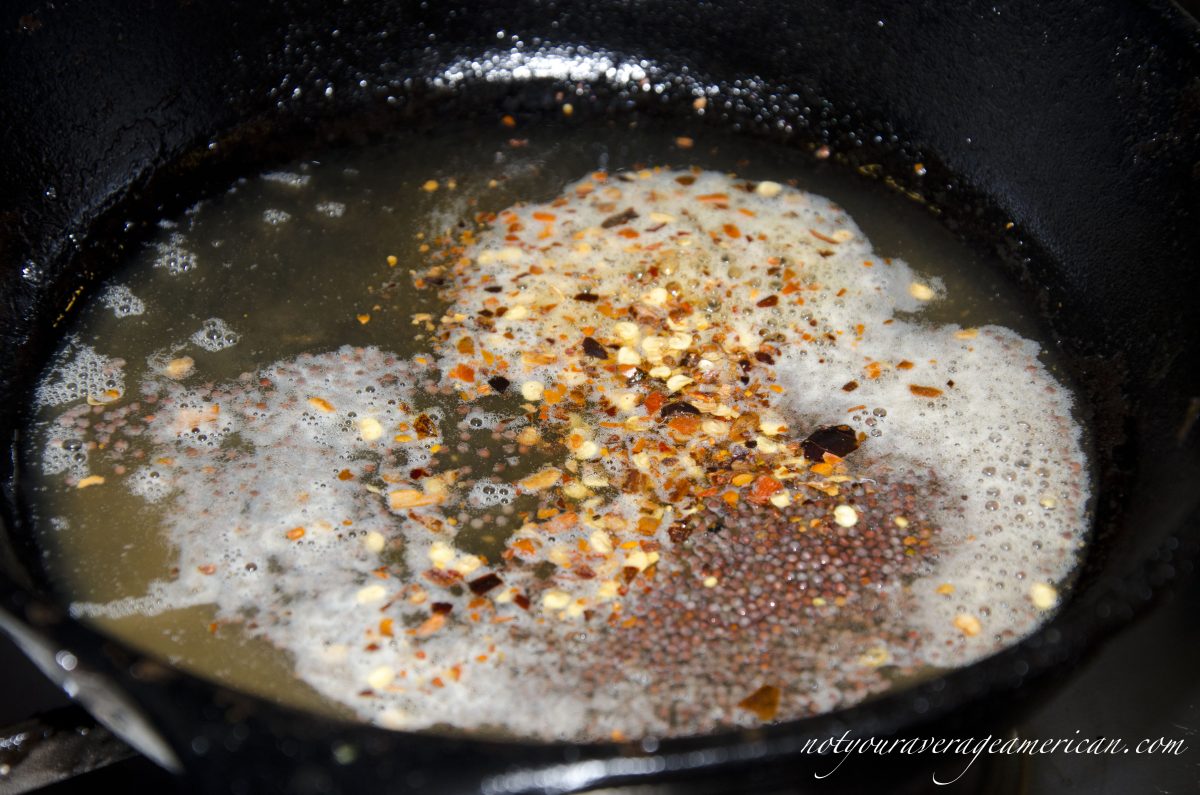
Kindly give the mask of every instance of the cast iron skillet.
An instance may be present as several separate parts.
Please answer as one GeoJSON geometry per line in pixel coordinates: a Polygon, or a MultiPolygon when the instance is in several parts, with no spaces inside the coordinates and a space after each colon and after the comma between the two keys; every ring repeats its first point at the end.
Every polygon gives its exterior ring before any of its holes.
{"type": "MultiPolygon", "coordinates": [[[[830,146],[837,160],[920,196],[960,233],[999,252],[1061,343],[1094,436],[1098,493],[1093,542],[1076,589],[1060,614],[1035,636],[991,658],[920,686],[837,713],[762,729],[632,746],[529,744],[392,733],[296,713],[171,670],[68,619],[49,592],[32,542],[13,459],[5,460],[0,623],[61,683],[143,750],[206,789],[320,791],[561,791],[648,779],[701,777],[711,788],[804,784],[824,761],[796,754],[806,739],[851,732],[970,734],[1014,720],[1103,639],[1131,620],[1163,586],[1190,571],[1200,502],[1198,327],[1192,320],[1200,262],[1200,35],[1175,7],[1163,2],[953,2],[939,8],[897,3],[548,0],[467,6],[448,2],[158,2],[92,2],[7,6],[1,17],[0,239],[3,352],[0,356],[0,433],[15,446],[28,390],[73,302],[140,233],[124,220],[159,217],[208,186],[329,140],[352,141],[399,125],[434,126],[440,117],[494,119],[500,111],[527,117],[555,107],[555,91],[568,91],[584,119],[640,113],[695,116],[695,97],[708,97],[703,121],[798,147],[830,146]]],[[[840,770],[838,782],[851,787],[867,767],[840,770]]]]}

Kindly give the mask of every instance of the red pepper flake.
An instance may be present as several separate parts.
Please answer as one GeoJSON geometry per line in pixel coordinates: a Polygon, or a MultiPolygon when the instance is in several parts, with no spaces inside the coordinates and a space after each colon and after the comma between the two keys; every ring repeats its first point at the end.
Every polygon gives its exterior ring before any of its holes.
{"type": "Polygon", "coordinates": [[[529,598],[523,593],[518,593],[513,598],[513,602],[519,606],[522,609],[527,611],[531,605],[529,598]]]}
{"type": "Polygon", "coordinates": [[[488,573],[469,582],[468,586],[472,593],[479,595],[484,594],[502,584],[502,580],[496,573],[488,573]]]}
{"type": "Polygon", "coordinates": [[[809,229],[810,233],[816,238],[824,242],[832,244],[836,244],[839,242],[835,239],[821,233],[813,229],[809,229]]]}
{"type": "Polygon", "coordinates": [[[574,300],[591,303],[595,303],[599,300],[599,296],[589,292],[580,292],[573,296],[574,300]]]}
{"type": "Polygon", "coordinates": [[[678,521],[671,524],[668,528],[668,536],[671,541],[676,544],[682,543],[688,540],[694,531],[695,528],[683,521],[678,521]]]}
{"type": "Polygon", "coordinates": [[[431,611],[435,614],[446,615],[453,611],[453,604],[446,602],[436,602],[431,604],[431,611]]]}
{"type": "Polygon", "coordinates": [[[714,193],[712,194],[705,194],[697,196],[697,201],[708,203],[723,203],[728,202],[729,196],[723,193],[714,193]]]}
{"type": "Polygon", "coordinates": [[[940,389],[933,387],[910,384],[909,389],[912,394],[916,396],[932,399],[940,396],[944,393],[940,389]]]}
{"type": "Polygon", "coordinates": [[[603,360],[609,358],[608,350],[603,345],[593,338],[589,336],[584,338],[583,343],[583,349],[586,354],[591,357],[603,360]]]}
{"type": "Polygon", "coordinates": [[[859,441],[853,429],[847,425],[838,425],[820,428],[808,436],[802,444],[802,448],[805,458],[811,461],[824,461],[826,454],[832,455],[840,459],[857,449],[859,445],[859,441]]]}
{"type": "Polygon", "coordinates": [[[304,536],[306,532],[304,527],[294,527],[286,532],[286,537],[290,540],[294,541],[298,540],[304,536]]]}
{"type": "Polygon", "coordinates": [[[761,308],[767,308],[776,306],[779,302],[779,298],[777,294],[773,294],[766,297],[757,302],[756,305],[761,308]]]}
{"type": "Polygon", "coordinates": [[[754,482],[749,499],[753,502],[760,503],[764,503],[768,501],[772,495],[781,490],[783,487],[782,483],[772,476],[764,475],[757,478],[754,482]]]}
{"type": "Polygon", "coordinates": [[[347,469],[342,469],[338,474],[338,480],[345,481],[353,479],[354,475],[351,471],[347,469]]]}
{"type": "Polygon", "coordinates": [[[634,208],[627,208],[626,210],[608,217],[601,222],[601,227],[607,229],[623,225],[639,217],[634,208]]]}
{"type": "Polygon", "coordinates": [[[515,551],[527,555],[535,555],[536,549],[533,543],[530,539],[518,539],[512,543],[512,546],[515,551]]]}
{"type": "Polygon", "coordinates": [[[216,566],[213,564],[205,564],[197,567],[197,570],[202,574],[207,575],[211,575],[215,574],[216,570],[216,566]]]}
{"type": "Polygon", "coordinates": [[[467,365],[461,363],[454,368],[450,374],[451,378],[456,378],[468,383],[473,383],[475,380],[475,373],[474,369],[467,365]]]}
{"type": "Polygon", "coordinates": [[[731,441],[738,442],[753,438],[757,430],[760,423],[760,418],[758,414],[754,412],[746,412],[735,419],[731,425],[729,432],[729,437],[731,441]]]}
{"type": "Polygon", "coordinates": [[[771,685],[764,685],[737,704],[738,706],[751,712],[763,722],[773,719],[777,712],[780,704],[781,692],[778,687],[771,685]]]}
{"type": "Polygon", "coordinates": [[[513,128],[516,126],[516,122],[515,118],[511,115],[503,115],[501,120],[502,125],[508,128],[513,128]]]}
{"type": "Polygon", "coordinates": [[[732,238],[737,238],[741,237],[740,229],[734,224],[723,224],[723,230],[726,235],[732,238]]]}
{"type": "Polygon", "coordinates": [[[896,365],[897,369],[902,370],[908,370],[914,368],[914,363],[908,360],[903,360],[896,365]]]}
{"type": "Polygon", "coordinates": [[[669,421],[668,426],[671,430],[681,435],[692,435],[700,428],[700,419],[692,416],[677,416],[669,421]]]}
{"type": "Polygon", "coordinates": [[[695,183],[696,179],[693,175],[684,175],[682,176],[676,177],[676,181],[680,184],[684,186],[689,186],[695,183]]]}
{"type": "Polygon", "coordinates": [[[424,439],[437,435],[437,429],[433,420],[427,414],[421,414],[414,422],[413,426],[417,433],[419,439],[424,439]]]}
{"type": "MultiPolygon", "coordinates": [[[[689,403],[681,401],[676,401],[662,406],[661,413],[663,419],[677,415],[688,415],[697,416],[701,413],[699,409],[693,405],[689,403]]],[[[650,403],[648,398],[647,403],[650,403]]]]}
{"type": "Polygon", "coordinates": [[[475,352],[475,347],[473,341],[470,337],[464,337],[460,339],[456,345],[458,352],[464,355],[473,355],[475,352]]]}
{"type": "Polygon", "coordinates": [[[532,213],[532,217],[536,220],[544,222],[554,222],[557,216],[553,213],[539,212],[532,213]]]}
{"type": "Polygon", "coordinates": [[[857,389],[859,385],[857,381],[851,380],[842,386],[842,390],[846,392],[851,392],[857,389]]]}
{"type": "MultiPolygon", "coordinates": [[[[676,404],[666,404],[666,396],[660,392],[652,392],[644,401],[643,406],[648,416],[652,416],[664,408],[664,404],[671,406],[676,404]]],[[[664,416],[669,416],[669,414],[664,414],[664,416]]]]}
{"type": "Polygon", "coordinates": [[[422,574],[426,579],[439,586],[448,588],[456,584],[462,579],[462,575],[453,570],[429,569],[422,574]]]}
{"type": "Polygon", "coordinates": [[[382,636],[387,637],[394,637],[394,621],[390,618],[383,618],[379,624],[379,631],[382,636]]]}
{"type": "Polygon", "coordinates": [[[418,637],[426,637],[435,633],[445,625],[446,621],[446,616],[442,613],[434,613],[419,626],[411,632],[418,637]]]}

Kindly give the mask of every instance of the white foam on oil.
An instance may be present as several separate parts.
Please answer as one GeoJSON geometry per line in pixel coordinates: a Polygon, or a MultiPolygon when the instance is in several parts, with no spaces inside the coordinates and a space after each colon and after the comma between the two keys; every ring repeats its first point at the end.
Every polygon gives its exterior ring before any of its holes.
{"type": "Polygon", "coordinates": [[[340,218],[344,215],[346,208],[345,203],[334,201],[319,202],[315,207],[317,212],[330,218],[340,218]]]}
{"type": "Polygon", "coordinates": [[[35,392],[35,400],[39,406],[59,405],[90,398],[93,402],[110,402],[125,392],[124,360],[101,355],[93,348],[74,339],[69,339],[55,359],[35,392]]]}
{"type": "Polygon", "coordinates": [[[204,321],[201,328],[190,337],[192,343],[209,352],[216,352],[236,345],[240,338],[240,334],[236,332],[223,320],[219,318],[211,318],[204,321]]]}
{"type": "Polygon", "coordinates": [[[1039,346],[1007,329],[991,326],[966,331],[954,326],[932,327],[898,321],[865,334],[856,347],[830,345],[821,349],[820,359],[794,351],[784,356],[780,368],[794,397],[793,414],[813,423],[847,422],[869,436],[861,451],[878,471],[902,473],[915,480],[934,473],[950,498],[950,505],[931,502],[925,506],[944,533],[934,571],[911,584],[919,607],[909,619],[931,637],[924,650],[928,665],[963,666],[1030,632],[1043,618],[1030,602],[1029,589],[1034,582],[1057,583],[1065,579],[1076,562],[1087,523],[1088,482],[1080,426],[1072,420],[1070,396],[1038,360],[1039,346]],[[963,633],[954,622],[960,614],[979,618],[982,632],[974,637],[963,633]],[[936,398],[914,397],[911,386],[939,388],[936,398]],[[863,377],[866,360],[884,365],[878,378],[863,377]],[[838,387],[856,378],[860,386],[849,394],[838,387]],[[899,362],[913,362],[911,369],[895,369],[899,362]],[[846,414],[854,405],[866,408],[846,414]]]}
{"type": "Polygon", "coordinates": [[[155,256],[152,267],[163,269],[173,276],[183,274],[195,269],[198,263],[197,256],[187,245],[185,236],[177,232],[173,232],[166,243],[159,243],[155,245],[155,256]]]}
{"type": "Polygon", "coordinates": [[[264,211],[262,216],[264,223],[270,226],[279,226],[284,224],[291,220],[291,214],[283,210],[275,208],[271,208],[264,211]]]}
{"type": "MultiPolygon", "coordinates": [[[[606,689],[580,689],[566,647],[604,654],[587,646],[580,615],[610,605],[620,573],[655,564],[636,539],[661,541],[666,569],[670,550],[663,531],[677,511],[663,480],[667,467],[701,482],[699,441],[669,444],[664,428],[623,424],[651,389],[669,389],[666,378],[627,387],[637,401],[606,393],[607,410],[577,409],[559,425],[577,446],[554,464],[583,493],[570,522],[526,520],[508,544],[576,571],[585,559],[596,571],[559,591],[540,584],[533,565],[483,560],[454,546],[459,509],[508,507],[518,488],[497,478],[461,482],[436,466],[443,412],[424,406],[418,367],[374,348],[348,348],[281,361],[227,384],[198,386],[151,373],[139,390],[155,407],[141,439],[148,461],[121,478],[127,490],[163,508],[164,533],[178,553],[178,578],[158,583],[144,596],[104,605],[75,605],[80,616],[119,616],[212,602],[220,620],[236,621],[291,655],[299,678],[366,719],[394,728],[504,728],[519,735],[588,739],[618,728],[632,736],[679,731],[638,705],[647,697],[643,671],[606,689]],[[499,573],[480,620],[461,604],[443,618],[430,611],[439,581],[468,582],[488,572],[499,573]],[[651,479],[659,505],[649,514],[645,497],[608,488],[636,470],[651,479]],[[632,529],[648,517],[662,524],[650,535],[632,529]],[[599,451],[613,436],[621,455],[599,451]],[[529,676],[559,666],[567,676],[529,676]]],[[[1039,363],[1037,346],[1004,329],[935,326],[907,318],[945,290],[898,260],[881,259],[846,213],[822,197],[779,186],[763,188],[721,174],[654,170],[615,180],[585,178],[548,203],[514,207],[463,254],[471,260],[450,314],[496,318],[475,344],[503,362],[515,392],[580,388],[585,354],[578,343],[581,329],[646,370],[667,366],[664,352],[690,350],[700,363],[688,398],[722,429],[744,404],[738,361],[771,349],[774,373],[762,418],[797,430],[847,422],[867,436],[856,456],[857,474],[937,481],[951,502],[924,506],[943,531],[930,573],[908,586],[911,627],[923,635],[921,663],[961,666],[1028,633],[1043,619],[1025,595],[1030,581],[1060,582],[1069,572],[1087,522],[1086,462],[1067,391],[1039,363]],[[695,314],[667,319],[665,295],[695,301],[695,314]],[[966,634],[955,621],[964,613],[976,617],[983,631],[966,634]],[[637,309],[614,317],[613,306],[637,309]]],[[[119,378],[119,364],[75,343],[38,392],[42,406],[74,401],[119,378]]],[[[811,704],[830,710],[845,703],[838,683],[853,675],[857,651],[832,649],[812,680],[811,704]]],[[[455,371],[474,360],[449,343],[438,352],[442,385],[461,389],[455,371]]],[[[233,332],[214,318],[191,341],[217,351],[233,332]]],[[[493,430],[503,417],[473,409],[459,423],[462,430],[493,430]]],[[[703,702],[705,684],[685,681],[671,697],[703,702]]],[[[47,466],[69,471],[73,460],[47,450],[47,466]]],[[[66,414],[54,436],[61,451],[74,419],[66,414]]],[[[714,724],[747,719],[713,712],[714,724]]]]}
{"type": "Polygon", "coordinates": [[[307,174],[300,174],[292,172],[275,171],[264,173],[261,178],[265,181],[270,182],[292,188],[302,188],[307,186],[311,180],[311,175],[307,174]]]}
{"type": "Polygon", "coordinates": [[[121,318],[145,314],[146,308],[145,303],[139,298],[126,286],[114,284],[109,286],[100,294],[100,300],[102,304],[111,310],[116,317],[121,318]]]}
{"type": "Polygon", "coordinates": [[[487,508],[499,505],[509,505],[516,496],[516,490],[511,484],[492,480],[479,480],[472,487],[468,494],[469,503],[475,508],[487,508]]]}

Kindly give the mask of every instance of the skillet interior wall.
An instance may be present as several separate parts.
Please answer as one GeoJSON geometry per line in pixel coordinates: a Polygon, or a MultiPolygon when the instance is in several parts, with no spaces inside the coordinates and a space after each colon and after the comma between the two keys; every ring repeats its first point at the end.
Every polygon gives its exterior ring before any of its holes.
{"type": "MultiPolygon", "coordinates": [[[[871,166],[944,209],[946,222],[1000,249],[1057,330],[1095,407],[1103,473],[1101,541],[1084,583],[1103,583],[1155,547],[1186,518],[1195,523],[1197,494],[1185,492],[1198,471],[1195,433],[1180,434],[1191,400],[1200,390],[1186,353],[1198,349],[1189,316],[1198,281],[1196,161],[1200,160],[1200,66],[1195,33],[1141,5],[962,3],[937,10],[815,3],[574,2],[569,0],[476,8],[444,3],[162,3],[138,9],[102,0],[87,5],[21,8],[0,20],[0,102],[6,121],[0,128],[0,227],[3,432],[10,439],[21,395],[55,339],[51,325],[90,269],[102,272],[113,252],[100,241],[125,235],[110,208],[130,200],[150,214],[166,189],[237,168],[265,149],[285,157],[287,145],[315,144],[319,129],[338,132],[338,119],[373,114],[373,124],[416,123],[450,112],[536,111],[554,100],[545,82],[515,92],[465,68],[491,54],[522,52],[525,64],[554,70],[534,53],[581,44],[621,67],[646,71],[651,90],[597,80],[593,113],[616,114],[631,109],[691,114],[695,89],[710,91],[704,120],[803,145],[827,143],[852,166],[871,166]],[[427,78],[465,74],[438,89],[427,78]],[[919,180],[910,167],[919,160],[930,170],[919,180]]],[[[979,694],[983,681],[944,692],[979,694]]],[[[569,90],[581,74],[557,81],[569,90]]]]}

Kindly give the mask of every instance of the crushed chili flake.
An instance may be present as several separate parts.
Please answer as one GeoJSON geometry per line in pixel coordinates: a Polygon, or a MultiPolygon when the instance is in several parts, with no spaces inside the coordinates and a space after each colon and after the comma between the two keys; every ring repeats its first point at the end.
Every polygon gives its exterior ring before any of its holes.
{"type": "Polygon", "coordinates": [[[760,720],[764,722],[772,720],[778,712],[781,699],[781,689],[772,685],[763,685],[738,703],[739,707],[751,712],[760,720]]]}
{"type": "Polygon", "coordinates": [[[608,229],[622,225],[639,217],[637,212],[631,208],[627,208],[626,210],[608,217],[601,222],[601,228],[608,229]]]}
{"type": "Polygon", "coordinates": [[[838,425],[820,428],[810,434],[804,441],[802,447],[805,458],[811,461],[823,462],[826,453],[841,459],[859,447],[857,435],[851,426],[844,425],[838,425]]]}
{"type": "Polygon", "coordinates": [[[592,337],[588,336],[583,339],[583,350],[588,356],[599,359],[605,359],[609,358],[608,350],[601,344],[592,337]]]}
{"type": "Polygon", "coordinates": [[[492,572],[470,581],[467,585],[473,594],[481,595],[503,584],[503,580],[496,574],[492,572]]]}
{"type": "Polygon", "coordinates": [[[412,426],[417,433],[419,439],[424,439],[433,437],[438,435],[438,430],[435,422],[427,414],[422,414],[417,417],[412,426]]]}
{"type": "Polygon", "coordinates": [[[701,414],[700,410],[695,406],[690,403],[682,401],[677,401],[664,404],[659,413],[661,418],[666,419],[678,415],[690,415],[697,416],[701,414]]]}

